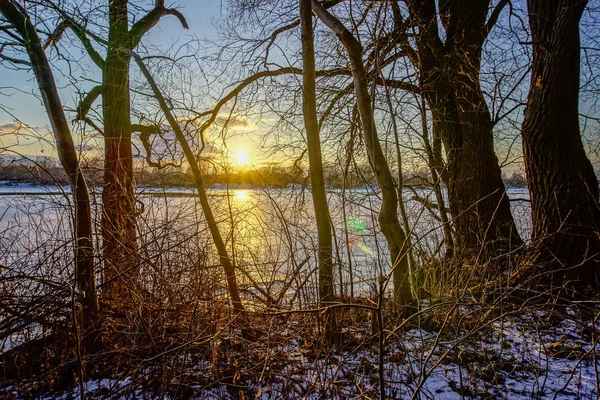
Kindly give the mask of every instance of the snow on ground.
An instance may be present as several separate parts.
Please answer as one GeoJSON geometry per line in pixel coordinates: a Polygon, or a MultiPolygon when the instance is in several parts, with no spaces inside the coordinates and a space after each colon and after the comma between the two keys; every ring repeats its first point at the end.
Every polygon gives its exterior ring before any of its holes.
{"type": "MultiPolygon", "coordinates": [[[[384,355],[384,365],[386,397],[393,399],[416,398],[426,399],[495,398],[524,399],[598,399],[598,368],[595,353],[600,325],[580,322],[581,318],[572,308],[558,318],[545,312],[508,313],[503,317],[482,319],[469,330],[448,334],[454,329],[445,326],[442,333],[414,328],[406,332],[387,332],[384,355]]],[[[197,360],[170,385],[186,384],[188,396],[201,399],[322,399],[377,398],[379,388],[378,365],[379,361],[376,341],[366,342],[352,350],[322,352],[315,356],[314,347],[301,335],[293,335],[289,329],[281,332],[286,341],[275,344],[265,340],[252,345],[254,351],[262,354],[262,366],[250,368],[230,359],[225,361],[235,366],[236,376],[232,379],[235,384],[209,383],[214,366],[211,360],[197,360]]],[[[164,393],[151,393],[144,389],[153,378],[152,366],[133,375],[124,375],[118,378],[88,381],[85,385],[86,395],[95,398],[180,398],[164,393]]],[[[67,399],[79,396],[75,387],[71,392],[47,394],[46,399],[67,399]]],[[[11,393],[11,387],[0,390],[0,397],[11,393]]]]}

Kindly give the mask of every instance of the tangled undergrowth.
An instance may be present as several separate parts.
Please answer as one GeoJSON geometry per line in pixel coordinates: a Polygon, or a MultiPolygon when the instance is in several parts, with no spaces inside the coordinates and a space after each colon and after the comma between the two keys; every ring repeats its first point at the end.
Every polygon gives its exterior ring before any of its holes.
{"type": "Polygon", "coordinates": [[[591,304],[559,305],[551,303],[526,306],[512,302],[489,304],[473,301],[472,297],[464,296],[450,301],[422,300],[420,311],[407,320],[384,319],[383,344],[378,341],[379,332],[374,332],[368,311],[349,306],[338,312],[342,327],[337,344],[330,346],[322,342],[315,313],[278,310],[250,316],[257,336],[250,341],[241,338],[236,320],[230,318],[226,308],[202,302],[172,309],[156,304],[123,312],[108,312],[105,318],[106,331],[103,351],[82,360],[87,376],[84,382],[79,381],[79,365],[72,327],[66,321],[51,332],[39,333],[39,338],[15,346],[1,355],[2,371],[0,396],[7,398],[79,398],[84,393],[85,398],[189,398],[212,399],[378,398],[383,386],[386,398],[597,398],[599,385],[597,355],[600,332],[597,310],[591,304]],[[380,366],[383,370],[384,384],[380,382],[380,366]]]}

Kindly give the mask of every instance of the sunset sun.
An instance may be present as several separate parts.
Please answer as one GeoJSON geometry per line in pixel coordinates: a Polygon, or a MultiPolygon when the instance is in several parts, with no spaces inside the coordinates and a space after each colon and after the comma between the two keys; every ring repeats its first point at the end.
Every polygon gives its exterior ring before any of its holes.
{"type": "Polygon", "coordinates": [[[242,149],[236,151],[234,155],[234,159],[235,163],[239,166],[243,166],[249,164],[250,162],[250,158],[248,152],[242,149]]]}

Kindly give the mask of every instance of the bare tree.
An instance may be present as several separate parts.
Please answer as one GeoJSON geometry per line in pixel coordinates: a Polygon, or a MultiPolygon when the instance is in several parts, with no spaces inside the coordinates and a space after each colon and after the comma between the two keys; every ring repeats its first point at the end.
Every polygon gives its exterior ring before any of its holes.
{"type": "Polygon", "coordinates": [[[396,305],[407,305],[414,303],[410,283],[410,272],[406,241],[406,235],[399,221],[398,212],[398,199],[395,183],[381,147],[377,133],[368,85],[368,76],[363,61],[363,48],[361,44],[347,28],[342,23],[317,1],[313,0],[312,5],[316,14],[335,34],[342,43],[349,55],[357,103],[362,124],[363,136],[369,160],[376,174],[382,195],[382,201],[378,219],[381,229],[387,239],[392,262],[394,289],[394,297],[396,305]]]}
{"type": "Polygon", "coordinates": [[[171,128],[175,134],[177,140],[181,146],[188,162],[194,178],[194,182],[199,195],[203,213],[207,221],[210,232],[225,272],[227,285],[235,314],[242,319],[243,327],[242,333],[247,337],[250,337],[249,324],[239,293],[238,285],[235,273],[234,265],[230,257],[208,200],[202,175],[196,158],[183,132],[169,108],[165,99],[154,79],[145,65],[141,57],[132,51],[131,54],[147,80],[151,87],[155,97],[167,119],[171,128]]]}
{"type": "MultiPolygon", "coordinates": [[[[317,224],[318,238],[319,287],[319,299],[323,307],[334,300],[333,283],[332,238],[329,209],[327,201],[324,179],[316,101],[314,36],[313,29],[311,0],[300,0],[300,21],[302,41],[303,75],[303,112],[308,146],[309,164],[312,196],[317,224]]],[[[332,310],[328,310],[325,315],[325,337],[328,342],[333,342],[335,338],[335,316],[332,310]]]]}
{"type": "Polygon", "coordinates": [[[487,18],[491,1],[440,2],[439,10],[433,1],[405,1],[410,15],[404,19],[399,5],[392,1],[397,35],[396,39],[421,75],[423,89],[422,94],[428,102],[433,116],[434,136],[442,140],[446,153],[446,168],[442,176],[448,188],[449,202],[456,230],[456,249],[460,256],[471,257],[482,255],[492,256],[522,244],[513,220],[494,149],[491,118],[480,84],[479,76],[482,48],[487,36],[507,2],[501,0],[487,18]],[[415,38],[416,49],[411,46],[406,29],[411,26],[417,26],[415,38]],[[445,37],[440,34],[441,27],[445,32],[445,37]]]}
{"type": "Polygon", "coordinates": [[[129,69],[131,60],[130,51],[137,47],[145,34],[165,15],[175,15],[184,27],[188,27],[185,18],[176,10],[165,7],[164,0],[157,0],[153,9],[130,26],[129,0],[108,1],[108,36],[106,40],[90,32],[64,9],[48,1],[51,6],[58,11],[63,21],[53,36],[56,41],[66,29],[71,29],[80,40],[91,59],[102,70],[102,84],[92,89],[82,101],[77,110],[79,119],[88,121],[87,112],[98,97],[102,96],[103,134],[105,145],[104,187],[102,194],[102,241],[105,266],[105,283],[106,293],[115,297],[122,297],[133,287],[137,286],[137,273],[139,261],[136,236],[136,206],[134,190],[133,168],[131,138],[133,130],[131,122],[129,69]],[[106,47],[106,56],[104,59],[95,48],[92,42],[97,42],[106,47]]]}
{"type": "Polygon", "coordinates": [[[79,163],[78,155],[69,126],[57,88],[52,71],[36,28],[32,23],[25,8],[13,0],[0,0],[0,11],[16,31],[29,56],[30,65],[34,72],[47,114],[50,120],[60,161],[69,178],[72,188],[75,206],[74,224],[75,228],[75,273],[81,310],[83,335],[82,339],[83,349],[86,354],[95,352],[101,348],[102,344],[100,311],[96,289],[96,278],[94,268],[94,256],[90,199],[87,185],[79,163]]]}

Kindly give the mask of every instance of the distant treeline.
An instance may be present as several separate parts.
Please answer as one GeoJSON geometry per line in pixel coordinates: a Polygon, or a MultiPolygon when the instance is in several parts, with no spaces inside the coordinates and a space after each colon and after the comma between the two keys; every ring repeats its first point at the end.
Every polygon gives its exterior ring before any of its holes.
{"type": "MultiPolygon", "coordinates": [[[[250,185],[258,187],[283,187],[293,184],[305,185],[309,183],[309,178],[306,170],[298,167],[270,165],[252,169],[227,172],[204,168],[204,176],[206,184],[210,186],[218,184],[231,184],[250,185]]],[[[43,159],[39,161],[22,161],[0,162],[0,181],[49,185],[68,185],[69,181],[63,169],[56,160],[48,159],[43,159]]],[[[137,184],[162,187],[194,187],[193,179],[190,173],[182,168],[168,166],[160,169],[143,166],[136,168],[133,173],[137,184]]],[[[345,176],[338,166],[330,166],[325,168],[325,179],[328,186],[340,188],[344,186],[350,188],[376,184],[376,180],[370,169],[366,167],[351,171],[345,176]]],[[[432,186],[427,171],[405,171],[403,175],[404,185],[426,187],[432,186]]],[[[89,184],[94,186],[103,184],[103,169],[97,161],[83,165],[84,174],[89,184]]],[[[527,187],[526,177],[522,173],[514,172],[510,177],[503,175],[505,186],[527,187]]]]}
{"type": "Polygon", "coordinates": [[[60,184],[66,186],[69,182],[67,175],[61,165],[57,162],[43,160],[38,162],[30,161],[20,161],[4,162],[0,163],[0,180],[18,183],[26,183],[50,185],[60,184]]]}

